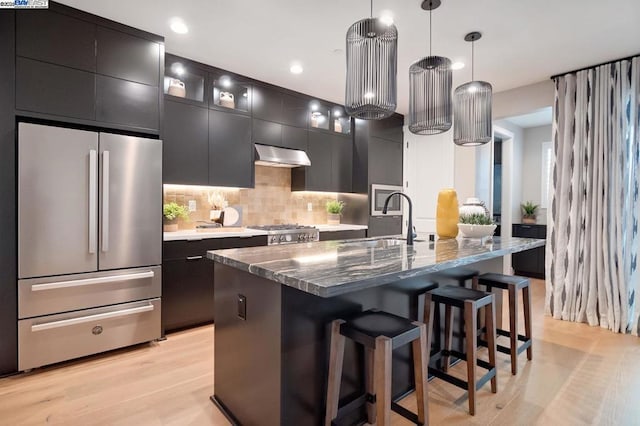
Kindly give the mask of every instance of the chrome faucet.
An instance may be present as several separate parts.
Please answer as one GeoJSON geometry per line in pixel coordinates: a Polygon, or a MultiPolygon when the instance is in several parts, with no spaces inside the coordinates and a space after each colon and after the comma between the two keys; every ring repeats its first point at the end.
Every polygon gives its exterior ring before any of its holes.
{"type": "Polygon", "coordinates": [[[412,201],[410,197],[402,192],[397,191],[388,195],[384,203],[384,207],[383,208],[382,213],[386,215],[388,210],[388,205],[390,200],[394,195],[398,195],[404,197],[408,201],[409,205],[407,236],[407,245],[412,246],[414,241],[414,230],[412,220],[412,201]]]}

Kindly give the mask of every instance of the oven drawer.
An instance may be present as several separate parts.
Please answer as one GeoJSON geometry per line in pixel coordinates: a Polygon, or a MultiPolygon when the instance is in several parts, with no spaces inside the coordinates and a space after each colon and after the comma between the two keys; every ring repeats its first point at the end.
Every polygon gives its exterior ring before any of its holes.
{"type": "Polygon", "coordinates": [[[41,366],[157,339],[161,334],[161,303],[159,298],[138,302],[122,304],[106,307],[22,320],[18,321],[18,367],[21,371],[41,366]]]}
{"type": "Polygon", "coordinates": [[[109,305],[153,298],[161,296],[161,269],[158,265],[154,267],[130,269],[114,271],[21,280],[18,283],[18,315],[20,319],[109,305]]]}

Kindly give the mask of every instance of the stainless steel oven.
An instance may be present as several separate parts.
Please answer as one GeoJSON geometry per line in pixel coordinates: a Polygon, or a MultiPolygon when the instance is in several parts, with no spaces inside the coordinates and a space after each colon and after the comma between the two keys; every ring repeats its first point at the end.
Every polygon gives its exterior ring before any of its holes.
{"type": "MultiPolygon", "coordinates": [[[[400,186],[376,184],[371,184],[371,216],[379,216],[383,215],[382,211],[384,206],[384,202],[389,195],[394,192],[402,192],[403,188],[400,186]]],[[[396,196],[390,200],[388,207],[387,215],[395,216],[402,215],[402,197],[396,196]]]]}

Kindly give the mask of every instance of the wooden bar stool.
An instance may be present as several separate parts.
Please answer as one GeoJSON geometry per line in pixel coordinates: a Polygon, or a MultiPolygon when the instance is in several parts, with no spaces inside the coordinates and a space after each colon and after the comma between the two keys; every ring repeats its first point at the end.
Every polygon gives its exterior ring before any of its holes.
{"type": "Polygon", "coordinates": [[[486,286],[487,291],[491,291],[492,288],[498,288],[508,291],[509,301],[509,314],[510,330],[497,329],[497,334],[503,336],[509,337],[511,346],[507,347],[501,345],[497,345],[497,350],[510,355],[511,359],[511,367],[512,375],[516,375],[518,370],[517,363],[517,356],[526,349],[527,351],[527,359],[532,360],[531,306],[530,293],[529,291],[530,283],[529,279],[525,277],[500,274],[496,273],[485,273],[480,276],[477,284],[486,286]],[[518,334],[518,291],[522,289],[523,299],[525,334],[523,335],[518,334]],[[518,341],[524,342],[518,347],[518,341]]]}
{"type": "Polygon", "coordinates": [[[430,342],[425,324],[380,311],[370,310],[362,313],[348,321],[334,320],[331,325],[331,336],[325,425],[330,426],[346,414],[366,403],[368,424],[380,426],[389,426],[391,410],[419,425],[428,425],[427,385],[427,373],[430,342]],[[417,415],[392,401],[391,388],[392,382],[391,378],[392,350],[408,343],[412,344],[418,413],[417,415]],[[339,397],[344,355],[345,337],[365,347],[365,382],[366,394],[339,408],[339,397]]]}
{"type": "MultiPolygon", "coordinates": [[[[449,286],[444,286],[431,291],[426,294],[425,310],[433,311],[436,304],[445,304],[445,347],[437,353],[431,357],[436,360],[442,358],[443,362],[442,370],[430,367],[429,372],[438,378],[468,391],[469,399],[469,411],[471,415],[475,415],[476,405],[475,392],[487,382],[491,380],[491,389],[492,393],[497,393],[496,360],[495,298],[493,294],[463,287],[449,286]],[[464,321],[466,353],[452,350],[453,307],[462,309],[464,321]],[[478,328],[477,324],[478,312],[481,307],[485,307],[485,316],[489,362],[477,358],[477,352],[478,328]],[[448,374],[449,360],[451,355],[467,361],[467,382],[448,374]],[[480,379],[476,380],[475,370],[476,365],[488,370],[480,379]]],[[[430,320],[427,325],[430,334],[434,324],[430,314],[430,320]]]]}

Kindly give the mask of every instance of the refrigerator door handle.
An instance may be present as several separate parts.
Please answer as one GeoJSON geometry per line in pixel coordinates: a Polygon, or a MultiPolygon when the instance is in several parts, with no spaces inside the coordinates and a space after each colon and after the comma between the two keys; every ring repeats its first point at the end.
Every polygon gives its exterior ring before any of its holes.
{"type": "Polygon", "coordinates": [[[40,324],[32,325],[30,330],[34,332],[57,328],[79,324],[112,318],[116,318],[155,310],[153,304],[149,304],[143,306],[125,309],[117,311],[79,317],[40,324]]]}
{"type": "Polygon", "coordinates": [[[102,251],[106,253],[109,249],[109,151],[103,151],[102,172],[102,251]]]}
{"type": "Polygon", "coordinates": [[[89,217],[88,223],[89,233],[89,253],[94,254],[97,250],[97,225],[96,227],[97,209],[97,150],[89,150],[89,207],[88,211],[89,217]]]}

